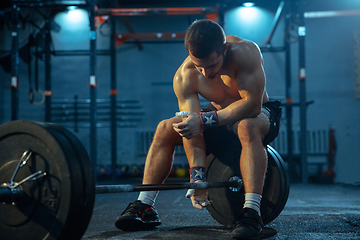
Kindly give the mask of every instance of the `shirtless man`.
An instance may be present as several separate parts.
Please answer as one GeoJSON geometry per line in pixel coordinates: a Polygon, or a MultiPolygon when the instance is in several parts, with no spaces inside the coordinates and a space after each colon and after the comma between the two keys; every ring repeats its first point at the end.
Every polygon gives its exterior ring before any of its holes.
{"type": "MultiPolygon", "coordinates": [[[[263,226],[260,215],[260,203],[267,162],[266,145],[274,139],[278,133],[279,121],[281,115],[280,102],[270,102],[265,87],[265,79],[262,56],[258,47],[255,43],[233,36],[226,37],[222,28],[216,23],[210,20],[200,20],[195,22],[188,28],[185,39],[185,46],[188,51],[189,55],[177,70],[173,80],[173,87],[177,97],[180,111],[173,118],[162,121],[158,124],[152,144],[147,155],[143,180],[143,184],[160,184],[164,182],[172,168],[174,147],[183,144],[190,167],[190,181],[206,181],[204,172],[206,152],[206,147],[204,136],[207,130],[216,127],[222,127],[238,137],[242,146],[240,161],[241,174],[243,179],[245,194],[245,201],[243,210],[238,219],[232,237],[239,239],[256,239],[260,237],[263,226]],[[199,95],[211,102],[213,111],[201,112],[199,95]]],[[[161,223],[154,205],[158,191],[140,192],[138,200],[129,204],[128,208],[116,219],[115,224],[119,229],[127,231],[145,230],[153,228],[161,223]]],[[[198,189],[187,192],[186,197],[191,198],[194,208],[202,209],[208,205],[208,189],[198,189]]]]}

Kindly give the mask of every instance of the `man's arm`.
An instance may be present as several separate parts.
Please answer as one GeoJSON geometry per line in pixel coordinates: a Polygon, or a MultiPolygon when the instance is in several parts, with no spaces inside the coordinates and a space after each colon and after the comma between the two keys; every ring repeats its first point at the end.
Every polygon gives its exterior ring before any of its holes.
{"type": "Polygon", "coordinates": [[[175,75],[174,77],[173,84],[174,91],[178,101],[180,111],[200,111],[200,101],[198,96],[196,86],[198,81],[198,75],[195,71],[187,70],[179,70],[175,75]]]}
{"type": "Polygon", "coordinates": [[[217,111],[219,125],[227,125],[241,120],[245,118],[251,118],[255,117],[260,113],[265,89],[265,76],[262,63],[262,56],[259,49],[254,42],[241,43],[244,44],[242,48],[236,49],[236,52],[234,56],[231,60],[237,64],[238,70],[236,76],[239,92],[241,99],[232,103],[225,108],[217,111]]]}
{"type": "MultiPolygon", "coordinates": [[[[204,169],[205,165],[206,149],[205,142],[202,134],[203,128],[202,126],[196,125],[197,131],[188,131],[194,123],[193,119],[199,120],[199,116],[198,112],[201,110],[199,97],[197,92],[198,72],[187,69],[185,72],[178,72],[175,74],[173,88],[174,86],[174,91],[178,99],[179,110],[195,113],[197,113],[184,118],[182,122],[178,124],[173,124],[174,130],[179,133],[179,135],[183,137],[183,144],[190,168],[195,168],[190,171],[197,171],[205,173],[204,169]]],[[[198,189],[191,191],[186,192],[186,198],[191,198],[192,203],[195,208],[202,210],[209,204],[208,197],[208,193],[207,189],[198,189]]],[[[196,174],[194,179],[190,178],[195,181],[204,181],[205,175],[199,174],[200,178],[196,178],[197,174],[196,174]]]]}
{"type": "MultiPolygon", "coordinates": [[[[183,122],[177,124],[173,124],[174,130],[178,132],[183,138],[183,143],[190,167],[205,167],[205,143],[202,135],[203,127],[197,127],[197,131],[188,131],[188,129],[191,129],[194,122],[192,119],[195,118],[199,119],[199,115],[191,116],[183,118],[183,122]]],[[[178,99],[179,109],[180,111],[184,111],[193,112],[197,113],[201,111],[200,102],[197,92],[198,73],[194,71],[188,69],[176,74],[174,78],[174,84],[173,82],[174,91],[178,99]]]]}

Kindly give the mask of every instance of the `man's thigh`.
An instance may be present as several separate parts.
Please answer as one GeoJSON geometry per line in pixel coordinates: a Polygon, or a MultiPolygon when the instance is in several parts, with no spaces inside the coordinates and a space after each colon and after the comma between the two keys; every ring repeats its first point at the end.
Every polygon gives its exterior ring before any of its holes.
{"type": "Polygon", "coordinates": [[[241,135],[241,130],[239,133],[239,124],[243,121],[248,121],[251,123],[248,125],[255,129],[249,129],[247,130],[252,131],[259,132],[262,141],[264,140],[266,136],[269,131],[270,127],[270,122],[268,116],[263,112],[261,112],[257,117],[253,118],[249,118],[241,120],[235,123],[230,127],[233,129],[231,129],[238,138],[240,133],[241,135]]]}

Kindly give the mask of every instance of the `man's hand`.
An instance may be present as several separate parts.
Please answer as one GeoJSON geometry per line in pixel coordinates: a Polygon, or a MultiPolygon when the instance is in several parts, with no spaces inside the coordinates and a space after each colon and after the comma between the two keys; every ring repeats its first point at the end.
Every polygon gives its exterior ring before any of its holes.
{"type": "Polygon", "coordinates": [[[204,130],[200,116],[200,114],[195,112],[185,112],[183,111],[175,114],[178,117],[186,118],[185,120],[179,123],[174,123],[173,125],[173,129],[181,136],[187,139],[190,139],[202,133],[204,130]]]}
{"type": "Polygon", "coordinates": [[[206,189],[189,189],[186,194],[185,197],[187,198],[191,198],[192,203],[195,208],[202,210],[207,206],[211,203],[210,202],[208,199],[208,190],[206,189]]]}

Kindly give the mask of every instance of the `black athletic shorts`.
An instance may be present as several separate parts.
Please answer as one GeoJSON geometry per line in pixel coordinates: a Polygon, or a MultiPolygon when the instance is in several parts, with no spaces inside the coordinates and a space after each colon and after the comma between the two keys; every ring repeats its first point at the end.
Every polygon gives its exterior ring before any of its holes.
{"type": "MultiPolygon", "coordinates": [[[[234,133],[232,129],[232,125],[228,126],[223,126],[206,129],[203,133],[205,139],[207,155],[211,153],[216,156],[216,152],[221,151],[230,147],[241,147],[241,145],[238,136],[234,133]]],[[[269,101],[263,104],[261,111],[268,116],[270,123],[270,128],[268,133],[264,139],[263,144],[265,146],[272,142],[277,136],[279,131],[280,125],[280,120],[282,113],[282,109],[280,108],[281,102],[279,101],[269,101]]],[[[203,112],[216,111],[216,108],[211,104],[202,109],[203,112]]]]}

